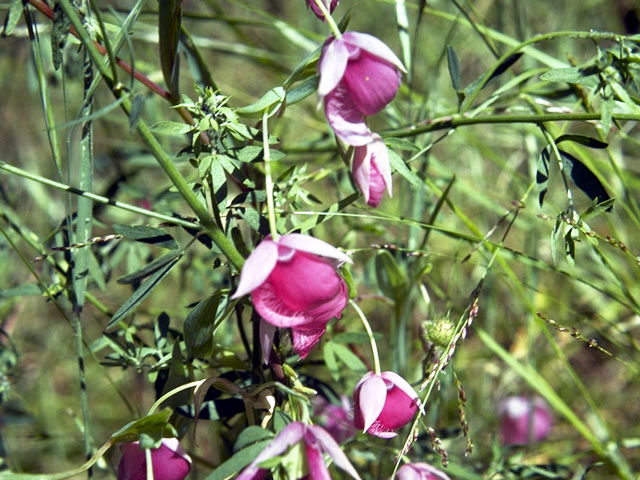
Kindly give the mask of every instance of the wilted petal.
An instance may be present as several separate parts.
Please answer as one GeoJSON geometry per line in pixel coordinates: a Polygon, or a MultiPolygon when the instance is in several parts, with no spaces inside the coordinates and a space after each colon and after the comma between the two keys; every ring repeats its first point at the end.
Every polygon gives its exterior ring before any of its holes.
{"type": "Polygon", "coordinates": [[[318,71],[320,78],[318,86],[318,93],[321,100],[333,90],[337,87],[345,72],[349,55],[348,49],[342,40],[337,40],[331,36],[327,41],[323,49],[321,57],[318,66],[318,71]]]}
{"type": "Polygon", "coordinates": [[[235,480],[253,480],[262,474],[261,470],[258,466],[260,463],[279,455],[301,440],[304,435],[306,427],[302,422],[293,422],[286,425],[283,429],[251,463],[239,475],[235,480]]]}
{"type": "Polygon", "coordinates": [[[259,331],[260,341],[262,352],[263,358],[263,362],[266,366],[269,362],[269,358],[271,353],[273,342],[273,338],[275,333],[276,327],[260,318],[259,331]]]}
{"type": "Polygon", "coordinates": [[[356,146],[365,145],[374,140],[374,136],[364,121],[364,115],[355,105],[350,94],[345,85],[341,83],[325,97],[325,113],[328,122],[338,137],[348,145],[356,146]]]}
{"type": "Polygon", "coordinates": [[[370,54],[383,60],[395,66],[401,71],[406,73],[406,69],[400,60],[390,48],[383,42],[376,37],[369,34],[351,31],[344,33],[342,38],[344,42],[366,51],[370,54]]]}
{"type": "Polygon", "coordinates": [[[231,298],[236,299],[250,292],[261,285],[268,277],[277,263],[278,251],[277,246],[271,239],[265,239],[257,246],[245,261],[241,273],[237,290],[231,298]]]}
{"type": "Polygon", "coordinates": [[[391,169],[389,159],[389,155],[387,147],[379,136],[369,147],[370,152],[371,150],[372,159],[385,184],[388,193],[391,198],[392,195],[392,188],[391,169]]]}
{"type": "Polygon", "coordinates": [[[360,387],[358,393],[358,397],[354,402],[359,408],[356,409],[356,426],[363,429],[364,432],[368,431],[369,429],[378,418],[383,410],[386,400],[387,394],[387,390],[385,382],[381,377],[374,375],[364,382],[360,387]],[[358,414],[362,415],[362,425],[358,425],[360,419],[358,414]]]}
{"type": "Polygon", "coordinates": [[[374,115],[383,109],[395,96],[399,87],[401,74],[394,65],[380,59],[361,49],[358,59],[350,59],[343,75],[343,82],[351,95],[351,99],[358,111],[365,115],[374,115]]]}
{"type": "Polygon", "coordinates": [[[283,245],[293,249],[317,255],[336,259],[342,262],[353,263],[350,257],[338,249],[327,243],[317,238],[306,235],[292,233],[279,238],[279,245],[283,245]]]}
{"type": "Polygon", "coordinates": [[[306,329],[292,328],[292,335],[293,347],[296,353],[303,359],[305,358],[320,340],[326,330],[325,326],[321,328],[313,329],[306,329]]]}
{"type": "Polygon", "coordinates": [[[360,477],[344,453],[331,435],[322,428],[318,426],[311,425],[307,427],[313,434],[320,445],[322,450],[329,454],[329,455],[333,460],[336,465],[357,480],[360,480],[360,477]]]}

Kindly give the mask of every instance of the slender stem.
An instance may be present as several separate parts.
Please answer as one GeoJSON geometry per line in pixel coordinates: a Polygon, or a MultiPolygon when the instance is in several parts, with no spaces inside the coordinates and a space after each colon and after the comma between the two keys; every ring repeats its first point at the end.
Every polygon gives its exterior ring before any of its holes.
{"type": "MultiPolygon", "coordinates": [[[[557,122],[572,121],[597,121],[601,119],[601,112],[595,112],[593,113],[557,113],[535,114],[512,114],[494,115],[490,114],[486,115],[473,117],[456,115],[442,117],[397,129],[384,131],[380,134],[384,137],[406,137],[434,131],[454,128],[461,126],[480,124],[504,124],[527,123],[557,122]]],[[[618,120],[640,121],[640,114],[622,114],[614,113],[611,118],[618,120]]]]}
{"type": "Polygon", "coordinates": [[[145,449],[146,471],[146,479],[149,480],[154,480],[153,466],[153,462],[152,458],[151,449],[145,449]]]}
{"type": "Polygon", "coordinates": [[[190,382],[186,384],[181,385],[173,389],[162,396],[156,401],[148,411],[147,416],[153,414],[163,402],[172,396],[182,391],[193,388],[196,389],[206,381],[206,380],[201,380],[190,382]]]}
{"type": "Polygon", "coordinates": [[[565,171],[563,162],[557,146],[555,141],[552,135],[540,124],[540,128],[545,138],[551,147],[557,162],[558,166],[563,182],[568,200],[570,209],[573,209],[573,202],[572,193],[568,183],[567,175],[565,171]]]}
{"type": "Polygon", "coordinates": [[[342,35],[337,25],[333,19],[329,10],[324,3],[323,0],[313,0],[318,7],[322,13],[334,35],[335,39],[341,39],[342,35]]]}
{"type": "Polygon", "coordinates": [[[98,203],[112,206],[117,208],[135,213],[160,220],[164,222],[182,226],[189,228],[199,229],[203,228],[200,224],[158,213],[139,207],[115,200],[89,192],[28,172],[4,162],[0,160],[0,170],[8,172],[39,183],[51,187],[90,199],[98,203]]]}
{"type": "Polygon", "coordinates": [[[265,185],[267,201],[267,209],[270,232],[273,240],[277,241],[279,237],[277,229],[273,193],[273,183],[271,173],[271,164],[268,129],[268,112],[265,110],[262,121],[263,150],[264,152],[265,176],[265,185]]]}
{"type": "Polygon", "coordinates": [[[374,362],[374,372],[377,376],[381,374],[381,369],[378,351],[374,336],[371,327],[364,314],[357,304],[352,300],[350,298],[349,302],[354,309],[355,309],[363,324],[367,334],[370,340],[372,353],[374,362]]]}

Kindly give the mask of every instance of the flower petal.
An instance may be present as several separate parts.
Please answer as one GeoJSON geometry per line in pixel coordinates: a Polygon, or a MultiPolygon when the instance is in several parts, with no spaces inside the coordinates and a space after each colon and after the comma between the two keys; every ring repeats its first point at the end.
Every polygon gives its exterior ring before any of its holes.
{"type": "Polygon", "coordinates": [[[331,480],[331,476],[329,474],[327,466],[326,466],[320,446],[315,437],[309,430],[309,425],[305,437],[305,447],[307,460],[307,464],[309,469],[309,475],[311,480],[331,480]]]}
{"type": "Polygon", "coordinates": [[[387,147],[379,136],[369,147],[375,164],[385,183],[387,191],[390,197],[392,196],[392,187],[391,170],[389,160],[389,155],[387,147]]]}
{"type": "Polygon", "coordinates": [[[266,282],[252,292],[252,301],[256,310],[265,321],[277,327],[288,328],[303,325],[312,322],[313,318],[309,316],[304,312],[295,310],[287,306],[275,292],[273,286],[270,282],[266,282]]]}
{"type": "Polygon", "coordinates": [[[360,477],[355,469],[332,436],[325,430],[322,427],[311,425],[307,427],[313,434],[320,445],[321,449],[327,453],[333,460],[336,465],[357,480],[360,480],[360,477]]]}
{"type": "Polygon", "coordinates": [[[349,92],[343,83],[341,83],[325,97],[325,114],[328,122],[338,137],[344,142],[349,145],[356,146],[365,145],[371,142],[374,138],[373,134],[364,121],[364,116],[358,109],[353,101],[349,92]]]}
{"type": "Polygon", "coordinates": [[[383,42],[376,37],[372,35],[364,33],[350,31],[343,34],[343,41],[366,51],[371,54],[392,64],[405,73],[407,72],[404,66],[400,60],[390,48],[383,42]]]}
{"type": "Polygon", "coordinates": [[[359,146],[355,148],[352,166],[353,177],[356,184],[363,195],[365,202],[369,202],[370,190],[370,176],[371,152],[369,149],[371,144],[367,145],[359,146]]]}
{"type": "Polygon", "coordinates": [[[360,389],[358,402],[363,421],[363,432],[367,432],[371,426],[377,419],[384,407],[387,395],[387,389],[384,380],[379,376],[375,375],[363,383],[360,389]]]}
{"type": "Polygon", "coordinates": [[[393,383],[395,387],[399,388],[401,390],[411,399],[418,403],[418,395],[410,384],[402,377],[394,372],[390,371],[382,372],[380,376],[384,379],[388,380],[393,383]]]}
{"type": "Polygon", "coordinates": [[[318,65],[318,72],[320,76],[318,87],[318,94],[321,100],[333,90],[337,87],[344,74],[349,56],[348,49],[342,40],[337,40],[331,36],[327,41],[323,49],[318,65]]]}
{"type": "Polygon", "coordinates": [[[283,428],[280,432],[267,446],[238,476],[235,480],[252,480],[256,478],[261,474],[258,465],[264,461],[279,455],[298,442],[303,438],[306,427],[302,422],[292,422],[283,428]]]}
{"type": "Polygon", "coordinates": [[[293,234],[283,235],[279,240],[278,244],[297,250],[317,255],[336,259],[348,263],[353,263],[350,257],[341,251],[326,242],[311,236],[307,235],[292,233],[293,234]]]}
{"type": "Polygon", "coordinates": [[[268,277],[271,273],[277,262],[278,254],[277,244],[269,239],[265,239],[256,247],[246,260],[241,271],[238,287],[236,291],[231,298],[235,299],[245,295],[260,286],[268,277]]]}
{"type": "Polygon", "coordinates": [[[318,329],[301,329],[293,328],[292,333],[293,347],[296,353],[303,359],[305,358],[320,340],[327,328],[323,327],[318,329]]]}

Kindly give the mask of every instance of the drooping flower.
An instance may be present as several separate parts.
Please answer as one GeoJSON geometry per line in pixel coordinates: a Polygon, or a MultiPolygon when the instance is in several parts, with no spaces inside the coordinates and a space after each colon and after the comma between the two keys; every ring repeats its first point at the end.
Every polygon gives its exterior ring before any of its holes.
{"type": "Polygon", "coordinates": [[[369,434],[383,438],[391,438],[397,435],[394,431],[409,423],[418,409],[418,395],[408,382],[394,372],[386,371],[379,375],[369,372],[359,381],[354,390],[354,426],[369,434]]]}
{"type": "MultiPolygon", "coordinates": [[[[232,298],[238,298],[251,292],[255,309],[264,320],[274,326],[292,329],[293,347],[303,359],[320,339],[326,329],[326,325],[331,318],[340,316],[347,303],[348,295],[346,284],[336,271],[337,266],[345,262],[352,262],[348,256],[334,247],[316,238],[299,234],[282,235],[277,242],[268,237],[259,244],[246,260],[241,273],[238,287],[232,298]]],[[[263,345],[267,343],[267,339],[262,337],[263,345]]],[[[264,335],[274,335],[272,330],[264,335]]]]}
{"type": "Polygon", "coordinates": [[[396,476],[397,479],[402,480],[450,480],[448,476],[445,473],[426,463],[420,462],[412,463],[405,464],[398,469],[396,476]]]}
{"type": "Polygon", "coordinates": [[[503,445],[523,445],[532,442],[539,442],[548,436],[551,430],[553,421],[550,410],[544,399],[537,397],[532,400],[522,396],[511,396],[503,400],[499,405],[499,412],[501,419],[501,441],[503,445]]]}
{"type": "Polygon", "coordinates": [[[356,32],[345,32],[339,40],[331,36],[324,45],[318,68],[320,78],[318,92],[321,101],[324,100],[327,119],[338,136],[348,144],[356,146],[370,143],[371,138],[366,136],[367,129],[363,116],[373,115],[382,110],[395,96],[400,84],[401,72],[406,72],[402,63],[389,47],[377,38],[368,34],[356,32]]]}
{"type": "Polygon", "coordinates": [[[340,405],[336,404],[330,402],[322,396],[319,395],[313,398],[314,416],[320,425],[325,428],[340,445],[355,434],[356,430],[353,424],[353,412],[350,398],[342,396],[340,405]]]}
{"type": "Polygon", "coordinates": [[[330,478],[323,456],[323,452],[328,454],[336,465],[357,480],[361,480],[360,477],[332,436],[321,427],[297,422],[293,422],[285,426],[282,430],[267,446],[240,474],[236,480],[256,480],[264,478],[268,471],[260,468],[260,463],[282,454],[303,439],[309,476],[311,480],[326,480],[330,478]]]}
{"type": "MultiPolygon", "coordinates": [[[[154,480],[183,480],[188,474],[191,468],[191,459],[180,445],[178,439],[174,438],[167,438],[162,440],[161,446],[155,449],[151,449],[151,460],[153,468],[154,480]]],[[[147,480],[145,449],[141,449],[138,442],[124,443],[120,447],[122,455],[118,468],[117,480],[147,480]]]]}
{"type": "Polygon", "coordinates": [[[367,204],[377,208],[386,189],[390,197],[392,192],[391,172],[388,155],[387,147],[379,136],[374,134],[374,140],[369,144],[355,148],[352,166],[352,173],[357,186],[361,191],[367,204]]]}
{"type": "MultiPolygon", "coordinates": [[[[316,16],[323,21],[327,21],[326,20],[322,12],[318,6],[315,0],[307,0],[307,7],[310,7],[316,16]]],[[[321,0],[330,13],[332,13],[338,4],[340,0],[321,0]]]]}

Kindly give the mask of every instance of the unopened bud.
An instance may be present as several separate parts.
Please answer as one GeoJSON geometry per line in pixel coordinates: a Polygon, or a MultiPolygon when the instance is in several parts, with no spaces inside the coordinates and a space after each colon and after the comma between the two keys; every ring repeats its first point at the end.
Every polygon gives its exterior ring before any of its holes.
{"type": "Polygon", "coordinates": [[[431,342],[437,346],[442,347],[447,347],[450,343],[455,333],[455,325],[451,320],[444,318],[436,320],[423,322],[423,326],[425,337],[431,342]]]}

